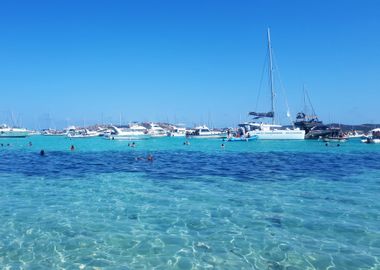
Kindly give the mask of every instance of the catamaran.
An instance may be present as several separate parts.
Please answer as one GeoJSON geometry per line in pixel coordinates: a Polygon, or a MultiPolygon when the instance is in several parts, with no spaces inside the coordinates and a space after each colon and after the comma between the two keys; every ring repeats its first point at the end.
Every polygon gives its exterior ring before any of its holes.
{"type": "MultiPolygon", "coordinates": [[[[301,140],[305,138],[305,131],[298,128],[284,128],[280,125],[275,123],[275,94],[273,72],[273,68],[272,51],[270,35],[270,30],[269,27],[267,32],[268,44],[269,66],[269,80],[271,95],[271,111],[266,113],[254,112],[250,112],[249,114],[255,120],[263,118],[270,118],[272,119],[271,123],[257,122],[246,122],[238,125],[245,130],[245,136],[253,137],[257,136],[257,139],[272,140],[301,140]]],[[[287,115],[290,117],[290,113],[288,111],[287,115]]]]}

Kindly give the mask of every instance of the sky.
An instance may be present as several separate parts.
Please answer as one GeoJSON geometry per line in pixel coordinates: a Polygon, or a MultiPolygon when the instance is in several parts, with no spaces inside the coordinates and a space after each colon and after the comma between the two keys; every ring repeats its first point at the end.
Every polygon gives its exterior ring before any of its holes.
{"type": "Polygon", "coordinates": [[[183,123],[190,127],[196,124],[207,124],[213,127],[232,127],[243,121],[249,120],[248,111],[270,111],[270,100],[267,71],[267,28],[270,27],[275,66],[276,113],[281,124],[289,124],[285,116],[286,102],[293,117],[304,108],[303,87],[307,89],[315,111],[324,122],[336,122],[349,124],[380,123],[380,1],[363,0],[259,1],[154,0],[108,1],[38,1],[5,0],[0,2],[0,122],[32,128],[61,128],[68,125],[103,123],[125,124],[131,121],[153,121],[183,123]]]}

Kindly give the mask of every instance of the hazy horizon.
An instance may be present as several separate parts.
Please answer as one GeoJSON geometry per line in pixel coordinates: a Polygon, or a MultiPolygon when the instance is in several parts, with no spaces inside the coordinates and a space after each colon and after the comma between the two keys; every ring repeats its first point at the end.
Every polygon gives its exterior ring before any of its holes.
{"type": "Polygon", "coordinates": [[[0,5],[0,32],[2,39],[0,46],[0,88],[2,99],[0,110],[0,123],[21,125],[30,128],[60,128],[70,125],[92,124],[104,122],[119,124],[121,115],[123,124],[133,121],[146,121],[184,123],[189,126],[196,124],[209,124],[216,127],[235,126],[238,122],[249,120],[248,111],[270,111],[270,102],[265,63],[267,52],[266,30],[270,26],[276,66],[276,106],[281,124],[289,124],[285,116],[287,102],[294,120],[297,112],[303,110],[303,85],[305,85],[317,114],[322,121],[349,124],[380,123],[378,110],[380,59],[380,3],[375,1],[321,1],[315,2],[293,1],[241,1],[238,5],[228,1],[150,1],[136,2],[68,1],[62,2],[40,1],[3,1],[0,5]]]}

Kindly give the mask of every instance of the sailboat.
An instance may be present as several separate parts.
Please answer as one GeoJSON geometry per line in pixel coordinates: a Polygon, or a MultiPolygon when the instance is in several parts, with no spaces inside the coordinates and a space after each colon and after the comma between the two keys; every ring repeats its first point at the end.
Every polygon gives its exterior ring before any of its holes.
{"type": "MultiPolygon", "coordinates": [[[[269,67],[269,79],[271,95],[271,111],[262,113],[260,112],[250,112],[249,114],[255,120],[263,118],[270,118],[272,119],[271,123],[255,122],[247,122],[238,125],[245,130],[246,136],[255,137],[255,136],[259,139],[270,140],[300,140],[304,139],[305,135],[305,131],[298,128],[284,128],[280,125],[275,123],[275,94],[273,72],[273,68],[272,51],[270,35],[270,30],[269,27],[267,31],[268,43],[269,67]]],[[[290,114],[288,111],[288,117],[290,114]]]]}

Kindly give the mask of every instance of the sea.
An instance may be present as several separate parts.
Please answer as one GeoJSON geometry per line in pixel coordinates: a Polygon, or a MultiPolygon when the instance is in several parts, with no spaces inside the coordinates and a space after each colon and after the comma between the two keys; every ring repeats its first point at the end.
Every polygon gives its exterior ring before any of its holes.
{"type": "Polygon", "coordinates": [[[288,270],[323,269],[380,269],[380,145],[363,144],[356,138],[344,143],[326,143],[319,141],[273,141],[225,142],[219,139],[190,139],[190,145],[184,145],[185,138],[159,138],[135,141],[135,147],[131,147],[131,141],[106,140],[101,138],[71,139],[63,137],[34,136],[22,139],[0,139],[0,235],[0,269],[284,269],[288,270]],[[39,155],[43,148],[45,156],[39,155]],[[73,144],[75,151],[69,150],[73,144]],[[153,160],[146,159],[150,154],[153,160]]]}

